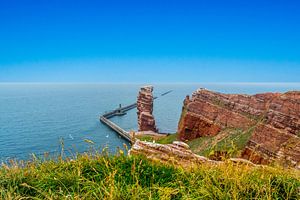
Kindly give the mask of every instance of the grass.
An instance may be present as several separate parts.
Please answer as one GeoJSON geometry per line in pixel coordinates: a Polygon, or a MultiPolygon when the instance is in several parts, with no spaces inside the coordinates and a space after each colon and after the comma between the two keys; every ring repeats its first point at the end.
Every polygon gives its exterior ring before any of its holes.
{"type": "Polygon", "coordinates": [[[250,138],[252,134],[254,128],[252,127],[244,131],[240,129],[230,128],[229,128],[223,130],[215,136],[208,136],[197,138],[193,140],[187,142],[190,146],[192,151],[197,154],[216,159],[214,156],[219,153],[223,153],[227,156],[224,157],[238,157],[243,149],[250,138]]]}
{"type": "Polygon", "coordinates": [[[208,155],[211,150],[212,141],[213,137],[211,136],[206,136],[204,137],[200,137],[193,140],[187,142],[189,145],[192,151],[197,154],[202,155],[208,155]]]}
{"type": "Polygon", "coordinates": [[[250,138],[254,129],[254,127],[252,127],[244,131],[240,129],[231,129],[233,128],[223,130],[219,135],[223,133],[225,135],[218,140],[214,142],[214,139],[219,136],[217,136],[211,137],[210,140],[212,144],[205,149],[201,154],[205,156],[209,156],[215,152],[226,152],[227,156],[230,157],[236,157],[240,155],[241,151],[243,151],[246,144],[250,138]]]}
{"type": "MultiPolygon", "coordinates": [[[[254,127],[252,127],[244,131],[242,129],[228,128],[223,130],[215,136],[205,136],[197,138],[187,142],[193,152],[200,155],[209,157],[216,152],[222,151],[226,152],[227,156],[234,156],[234,157],[238,156],[244,148],[246,144],[250,138],[252,134],[254,127]]],[[[166,137],[159,140],[156,142],[163,144],[169,144],[176,140],[179,140],[177,139],[178,133],[175,134],[171,134],[166,137]]],[[[153,141],[151,138],[147,141],[153,141]]]]}
{"type": "Polygon", "coordinates": [[[168,136],[169,135],[162,134],[160,135],[135,135],[136,139],[138,139],[144,141],[153,142],[154,140],[154,142],[158,141],[162,141],[164,138],[168,136]]]}
{"type": "Polygon", "coordinates": [[[192,169],[185,169],[175,166],[162,164],[157,162],[150,161],[142,157],[128,157],[121,152],[119,155],[109,156],[107,154],[99,153],[78,155],[77,159],[73,160],[63,159],[50,160],[46,161],[37,160],[26,163],[22,168],[19,164],[13,163],[9,167],[5,165],[0,169],[0,198],[3,199],[299,199],[300,187],[300,182],[299,171],[291,169],[284,169],[277,167],[252,167],[245,165],[235,165],[229,162],[215,166],[204,164],[192,169]]]}
{"type": "Polygon", "coordinates": [[[176,140],[179,140],[177,138],[178,134],[176,133],[174,134],[170,134],[167,136],[163,138],[161,138],[160,140],[156,141],[161,144],[169,144],[176,140]]]}
{"type": "Polygon", "coordinates": [[[136,138],[142,140],[142,141],[146,141],[151,142],[155,140],[156,139],[152,136],[147,135],[143,135],[141,136],[136,136],[136,138]]]}

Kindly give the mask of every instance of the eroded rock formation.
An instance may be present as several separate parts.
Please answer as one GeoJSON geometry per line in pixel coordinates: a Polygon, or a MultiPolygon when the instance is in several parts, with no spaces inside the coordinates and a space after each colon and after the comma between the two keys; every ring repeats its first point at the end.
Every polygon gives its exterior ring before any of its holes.
{"type": "Polygon", "coordinates": [[[152,96],[153,87],[151,86],[145,86],[140,89],[137,100],[137,107],[138,123],[138,127],[139,131],[150,131],[157,132],[157,129],[155,124],[155,120],[153,114],[152,115],[153,109],[153,94],[152,96]]]}
{"type": "Polygon", "coordinates": [[[180,121],[178,127],[179,138],[184,141],[193,139],[204,136],[214,136],[226,128],[238,128],[244,130],[251,130],[252,134],[241,156],[256,163],[268,163],[273,160],[279,160],[288,161],[294,165],[299,166],[300,158],[300,141],[299,137],[300,129],[300,92],[295,91],[284,93],[268,93],[252,95],[229,94],[225,94],[209,91],[205,89],[200,89],[193,93],[192,98],[186,97],[184,104],[180,121]]]}
{"type": "MultiPolygon", "coordinates": [[[[211,160],[205,157],[194,154],[186,143],[178,141],[175,141],[171,144],[161,144],[143,141],[137,140],[131,148],[128,153],[130,155],[145,155],[148,159],[165,163],[183,166],[184,167],[192,167],[198,164],[207,163],[214,164],[218,164],[223,162],[211,160]]],[[[234,158],[229,160],[235,163],[245,164],[255,166],[254,164],[248,161],[243,159],[234,158]]]]}
{"type": "Polygon", "coordinates": [[[217,163],[216,161],[212,161],[202,156],[197,155],[195,154],[190,150],[188,145],[182,142],[176,141],[175,141],[171,144],[161,144],[143,141],[137,140],[131,148],[129,152],[129,155],[143,155],[152,160],[157,160],[159,161],[169,163],[167,162],[172,162],[177,165],[182,165],[187,166],[193,163],[199,163],[208,162],[217,163]]]}

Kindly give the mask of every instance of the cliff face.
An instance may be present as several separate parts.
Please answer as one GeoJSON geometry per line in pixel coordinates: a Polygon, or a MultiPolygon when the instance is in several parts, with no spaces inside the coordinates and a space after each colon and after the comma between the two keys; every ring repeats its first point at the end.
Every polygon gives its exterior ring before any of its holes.
{"type": "Polygon", "coordinates": [[[252,95],[224,94],[210,91],[204,89],[200,89],[193,93],[192,98],[187,97],[184,101],[183,112],[178,127],[178,132],[180,140],[191,140],[199,137],[208,136],[215,136],[224,130],[230,128],[240,129],[246,131],[251,131],[251,137],[246,143],[241,156],[256,163],[266,163],[278,159],[288,161],[295,165],[299,165],[300,157],[300,141],[299,137],[300,129],[300,92],[274,93],[268,93],[252,95]]]}
{"type": "Polygon", "coordinates": [[[139,131],[150,131],[157,132],[157,129],[155,124],[155,120],[153,114],[152,115],[153,109],[153,94],[152,96],[153,87],[151,86],[145,86],[140,89],[137,100],[137,107],[138,123],[138,127],[139,131]]]}

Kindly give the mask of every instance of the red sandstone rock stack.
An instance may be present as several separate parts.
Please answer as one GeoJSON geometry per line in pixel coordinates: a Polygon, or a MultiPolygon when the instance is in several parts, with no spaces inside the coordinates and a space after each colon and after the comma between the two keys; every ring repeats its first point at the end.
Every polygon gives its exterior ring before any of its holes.
{"type": "Polygon", "coordinates": [[[245,130],[252,128],[253,132],[241,156],[256,163],[260,163],[264,164],[277,159],[288,161],[293,164],[299,167],[300,157],[300,91],[295,91],[284,93],[268,93],[252,95],[225,94],[209,91],[205,89],[200,89],[193,93],[192,98],[187,97],[184,101],[183,112],[178,128],[179,138],[182,140],[189,140],[204,136],[213,136],[226,128],[239,128],[245,130]]]}
{"type": "Polygon", "coordinates": [[[139,131],[150,131],[157,132],[157,129],[155,124],[155,120],[152,113],[153,111],[153,94],[152,96],[153,87],[151,86],[145,86],[140,89],[137,100],[137,107],[138,113],[137,111],[138,119],[138,127],[139,131]]]}

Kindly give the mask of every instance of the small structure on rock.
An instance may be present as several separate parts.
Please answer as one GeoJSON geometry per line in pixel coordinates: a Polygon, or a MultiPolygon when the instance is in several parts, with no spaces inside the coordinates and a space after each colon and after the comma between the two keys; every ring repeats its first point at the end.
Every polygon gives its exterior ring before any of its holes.
{"type": "Polygon", "coordinates": [[[149,131],[158,132],[158,131],[155,124],[155,120],[153,114],[153,93],[152,95],[153,90],[153,86],[145,86],[140,89],[137,100],[137,107],[138,123],[138,127],[139,131],[149,131]]]}

